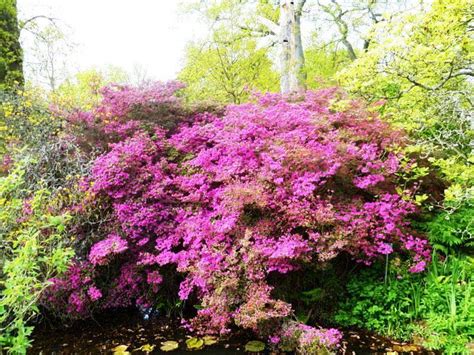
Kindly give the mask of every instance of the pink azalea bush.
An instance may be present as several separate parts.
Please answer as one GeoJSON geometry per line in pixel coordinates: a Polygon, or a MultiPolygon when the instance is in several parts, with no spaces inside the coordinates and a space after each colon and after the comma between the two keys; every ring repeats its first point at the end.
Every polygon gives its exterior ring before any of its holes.
{"type": "Polygon", "coordinates": [[[65,113],[57,109],[52,111],[58,111],[59,116],[65,116],[68,123],[67,130],[86,150],[106,150],[109,143],[118,142],[132,135],[136,132],[146,130],[158,124],[169,129],[174,128],[187,114],[180,98],[175,94],[184,87],[182,83],[172,81],[165,83],[157,82],[141,88],[124,85],[118,85],[112,84],[101,89],[102,103],[90,111],[76,111],[65,113]]]}
{"type": "Polygon", "coordinates": [[[166,274],[171,269],[180,276],[178,295],[181,299],[199,303],[197,314],[183,323],[187,328],[199,333],[228,334],[233,326],[249,329],[278,343],[282,339],[292,339],[300,350],[309,352],[316,346],[335,347],[341,338],[339,332],[288,323],[293,312],[292,305],[273,296],[274,286],[268,283],[269,275],[282,277],[309,264],[324,264],[342,252],[349,254],[356,260],[367,265],[391,253],[402,253],[413,260],[412,272],[421,272],[429,259],[429,247],[425,239],[413,233],[407,218],[417,210],[407,190],[402,197],[398,192],[399,176],[403,171],[400,154],[393,148],[403,143],[403,134],[393,130],[357,101],[341,112],[331,110],[331,103],[341,95],[336,89],[308,92],[304,97],[291,99],[275,95],[264,95],[251,103],[229,106],[223,116],[210,113],[192,114],[192,120],[184,120],[174,132],[159,122],[145,126],[137,112],[157,102],[164,105],[179,106],[174,84],[158,86],[142,91],[115,88],[106,90],[103,103],[91,113],[74,113],[106,133],[114,131],[120,139],[109,147],[109,151],[97,158],[85,185],[93,200],[105,202],[112,213],[107,232],[89,244],[88,252],[73,265],[63,279],[55,279],[44,301],[48,307],[82,316],[93,310],[136,304],[143,306],[152,305],[169,279],[166,274]]]}
{"type": "Polygon", "coordinates": [[[321,353],[325,350],[337,348],[342,339],[342,333],[338,330],[333,328],[327,329],[318,329],[307,325],[294,322],[289,322],[280,330],[280,334],[270,337],[270,344],[277,345],[284,350],[292,350],[296,349],[298,353],[308,355],[321,353]]]}

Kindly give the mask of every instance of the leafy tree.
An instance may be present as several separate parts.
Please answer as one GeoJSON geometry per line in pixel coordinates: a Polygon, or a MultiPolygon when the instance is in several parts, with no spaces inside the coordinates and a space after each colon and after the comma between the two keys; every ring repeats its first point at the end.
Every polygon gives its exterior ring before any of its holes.
{"type": "Polygon", "coordinates": [[[4,88],[9,87],[15,84],[22,84],[24,80],[23,77],[23,54],[19,39],[20,33],[17,16],[16,0],[1,0],[0,3],[0,88],[4,88]]]}
{"type": "Polygon", "coordinates": [[[326,45],[315,42],[309,46],[305,51],[306,64],[305,65],[305,71],[307,79],[307,85],[309,88],[313,88],[336,85],[336,81],[334,78],[335,74],[350,63],[351,60],[347,52],[337,46],[337,44],[332,44],[326,45]]]}
{"type": "Polygon", "coordinates": [[[225,45],[217,42],[206,45],[193,44],[188,47],[185,67],[178,76],[180,80],[187,84],[186,93],[187,97],[190,101],[205,100],[211,100],[222,102],[240,103],[248,97],[252,90],[265,91],[276,91],[278,87],[278,76],[272,68],[272,64],[268,57],[264,48],[258,48],[255,40],[247,40],[243,41],[232,41],[225,45]]]}
{"type": "Polygon", "coordinates": [[[423,9],[423,0],[416,2],[412,1],[394,0],[354,0],[350,1],[334,0],[316,0],[317,5],[312,8],[312,17],[319,26],[318,30],[320,33],[324,27],[325,34],[329,30],[327,42],[334,44],[341,44],[345,49],[350,60],[355,60],[367,51],[371,43],[371,39],[370,34],[374,26],[389,19],[398,12],[419,11],[423,9]]]}
{"type": "Polygon", "coordinates": [[[31,58],[25,62],[25,68],[34,78],[36,83],[54,92],[59,86],[69,76],[69,69],[71,65],[70,58],[74,45],[70,41],[65,30],[61,28],[54,23],[51,23],[43,27],[34,22],[30,22],[30,26],[35,28],[34,37],[32,43],[32,47],[28,49],[31,54],[31,58]]]}
{"type": "Polygon", "coordinates": [[[474,137],[473,102],[474,87],[472,80],[474,73],[474,41],[472,36],[474,4],[471,0],[436,0],[427,14],[405,14],[377,24],[371,36],[371,45],[367,52],[339,74],[338,78],[350,91],[371,101],[384,100],[381,109],[385,117],[410,133],[416,144],[411,150],[420,150],[427,154],[432,164],[437,167],[450,185],[444,193],[445,197],[442,207],[443,213],[427,226],[433,242],[444,250],[451,250],[453,245],[469,245],[472,226],[465,216],[471,216],[474,203],[474,179],[472,142],[474,137]],[[458,221],[454,232],[440,233],[440,229],[447,227],[442,225],[449,220],[458,221]]]}
{"type": "Polygon", "coordinates": [[[265,0],[252,0],[236,1],[222,0],[214,1],[210,0],[192,4],[190,8],[196,10],[209,22],[213,33],[219,32],[223,29],[231,29],[234,40],[239,41],[250,38],[257,39],[272,46],[278,45],[276,56],[280,72],[280,89],[282,93],[301,91],[306,88],[306,80],[304,68],[304,54],[301,29],[301,21],[306,0],[298,0],[294,1],[286,0],[275,1],[265,0]]]}
{"type": "Polygon", "coordinates": [[[462,102],[461,108],[473,107],[469,97],[473,88],[467,77],[474,76],[473,63],[474,59],[472,27],[474,5],[471,0],[436,0],[431,9],[424,17],[419,14],[403,14],[388,21],[379,22],[375,27],[370,39],[372,43],[367,53],[354,62],[351,66],[341,72],[338,79],[352,92],[373,101],[383,99],[388,100],[388,106],[385,107],[399,123],[409,131],[430,128],[439,115],[442,102],[450,95],[457,94],[462,102]]]}
{"type": "Polygon", "coordinates": [[[71,109],[78,108],[86,110],[98,104],[101,98],[100,90],[109,83],[126,83],[129,79],[128,74],[122,69],[115,67],[109,67],[104,69],[90,69],[77,73],[73,78],[69,77],[52,93],[50,98],[53,103],[63,109],[71,109]]]}

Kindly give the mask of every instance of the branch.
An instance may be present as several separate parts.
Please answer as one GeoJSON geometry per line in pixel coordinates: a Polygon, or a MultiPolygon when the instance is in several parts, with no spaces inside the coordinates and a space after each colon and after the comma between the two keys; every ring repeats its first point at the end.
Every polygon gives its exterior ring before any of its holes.
{"type": "Polygon", "coordinates": [[[271,34],[276,35],[279,31],[279,26],[274,22],[262,16],[258,15],[257,18],[258,22],[266,27],[268,27],[267,28],[271,34]]]}
{"type": "Polygon", "coordinates": [[[296,13],[300,16],[301,16],[303,8],[306,2],[306,0],[299,0],[296,7],[296,13]]]}
{"type": "Polygon", "coordinates": [[[462,69],[460,70],[456,73],[454,73],[454,66],[452,65],[449,72],[447,76],[440,81],[437,85],[433,86],[429,86],[419,82],[413,78],[409,75],[403,75],[404,78],[414,85],[422,88],[429,91],[435,91],[439,89],[445,85],[450,79],[461,76],[470,76],[474,77],[474,71],[467,69],[462,69]]]}
{"type": "Polygon", "coordinates": [[[53,23],[54,24],[57,19],[55,18],[43,15],[36,15],[22,22],[20,26],[19,25],[20,31],[26,27],[29,23],[35,21],[39,19],[45,19],[53,23]]]}

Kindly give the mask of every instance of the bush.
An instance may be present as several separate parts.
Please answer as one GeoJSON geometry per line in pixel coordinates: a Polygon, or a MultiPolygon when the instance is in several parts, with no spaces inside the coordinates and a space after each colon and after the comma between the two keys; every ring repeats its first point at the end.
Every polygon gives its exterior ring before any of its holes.
{"type": "Polygon", "coordinates": [[[20,161],[14,167],[8,176],[0,178],[0,236],[1,253],[0,257],[2,270],[0,274],[0,346],[7,348],[12,353],[26,353],[26,349],[30,343],[28,337],[33,329],[29,323],[38,313],[38,302],[43,292],[49,285],[48,279],[65,271],[74,251],[68,247],[67,239],[64,234],[66,224],[68,220],[68,215],[60,213],[57,209],[52,194],[47,190],[43,189],[32,192],[28,200],[20,197],[25,187],[25,163],[20,161]]]}
{"type": "Polygon", "coordinates": [[[0,153],[3,157],[2,175],[0,180],[0,346],[12,353],[24,353],[29,345],[28,336],[33,329],[32,324],[39,311],[39,299],[50,284],[49,279],[66,271],[73,254],[73,239],[67,226],[71,221],[71,212],[67,210],[83,197],[78,188],[78,178],[88,173],[89,161],[79,150],[73,139],[66,139],[61,133],[62,120],[52,118],[45,105],[34,92],[26,91],[15,95],[11,93],[1,93],[5,99],[0,109],[3,127],[0,139],[0,153]]]}
{"type": "MultiPolygon", "coordinates": [[[[256,102],[228,107],[223,117],[209,113],[189,113],[184,119],[177,117],[179,128],[165,125],[159,115],[145,125],[136,113],[149,106],[147,94],[141,95],[139,90],[117,90],[91,113],[76,112],[76,117],[85,117],[94,124],[82,128],[104,134],[111,127],[119,133],[109,150],[95,160],[90,178],[85,181],[88,198],[81,208],[86,211],[89,204],[98,203],[113,216],[93,238],[84,237],[81,243],[86,253],[78,256],[64,277],[53,279],[43,304],[61,314],[85,317],[95,310],[136,304],[142,307],[151,307],[159,297],[171,298],[172,283],[179,282],[179,297],[196,305],[197,313],[187,324],[188,328],[203,333],[227,334],[233,325],[250,329],[262,336],[276,336],[293,313],[291,303],[273,297],[274,288],[267,283],[270,276],[282,277],[309,264],[324,264],[343,251],[366,266],[396,251],[409,260],[411,272],[422,272],[429,259],[430,251],[426,240],[412,231],[407,218],[417,210],[408,184],[404,189],[397,188],[409,165],[396,147],[404,142],[403,135],[379,120],[356,101],[344,101],[343,105],[333,105],[343,96],[335,89],[306,93],[305,97],[288,100],[278,95],[263,95],[256,102]]],[[[175,107],[177,100],[165,96],[175,94],[162,85],[152,94],[151,101],[158,94],[162,103],[175,107]]]]}
{"type": "Polygon", "coordinates": [[[384,280],[384,272],[383,267],[367,269],[355,275],[349,282],[347,286],[349,297],[342,302],[335,318],[339,325],[357,327],[370,330],[397,339],[416,341],[429,349],[442,350],[447,353],[469,353],[467,346],[474,336],[472,332],[474,326],[472,292],[472,258],[450,256],[446,258],[440,258],[435,255],[426,275],[410,275],[396,259],[392,261],[388,278],[384,280]]]}

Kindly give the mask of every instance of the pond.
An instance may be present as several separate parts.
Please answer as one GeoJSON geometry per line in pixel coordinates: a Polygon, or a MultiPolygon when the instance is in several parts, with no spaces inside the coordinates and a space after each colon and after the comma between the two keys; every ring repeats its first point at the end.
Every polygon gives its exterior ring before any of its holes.
{"type": "MultiPolygon", "coordinates": [[[[237,333],[228,339],[200,350],[191,352],[186,351],[185,341],[187,336],[179,326],[179,320],[172,321],[164,317],[157,317],[144,321],[142,316],[138,312],[128,311],[120,311],[104,316],[99,316],[93,320],[79,321],[69,326],[63,326],[59,327],[50,321],[46,320],[36,327],[33,337],[33,346],[28,353],[49,355],[64,354],[110,354],[118,346],[123,345],[128,346],[126,350],[135,354],[145,354],[145,352],[138,349],[148,345],[154,346],[152,354],[185,354],[222,355],[245,354],[244,347],[247,342],[253,339],[246,333],[237,333]],[[172,340],[179,342],[180,346],[177,350],[165,353],[160,350],[161,342],[172,340]]],[[[361,332],[351,331],[346,331],[342,347],[339,352],[343,354],[394,354],[398,353],[413,354],[436,354],[426,351],[415,345],[396,343],[384,338],[361,332]]],[[[268,350],[265,354],[271,354],[268,350]]],[[[116,354],[127,354],[125,352],[116,354]]]]}

